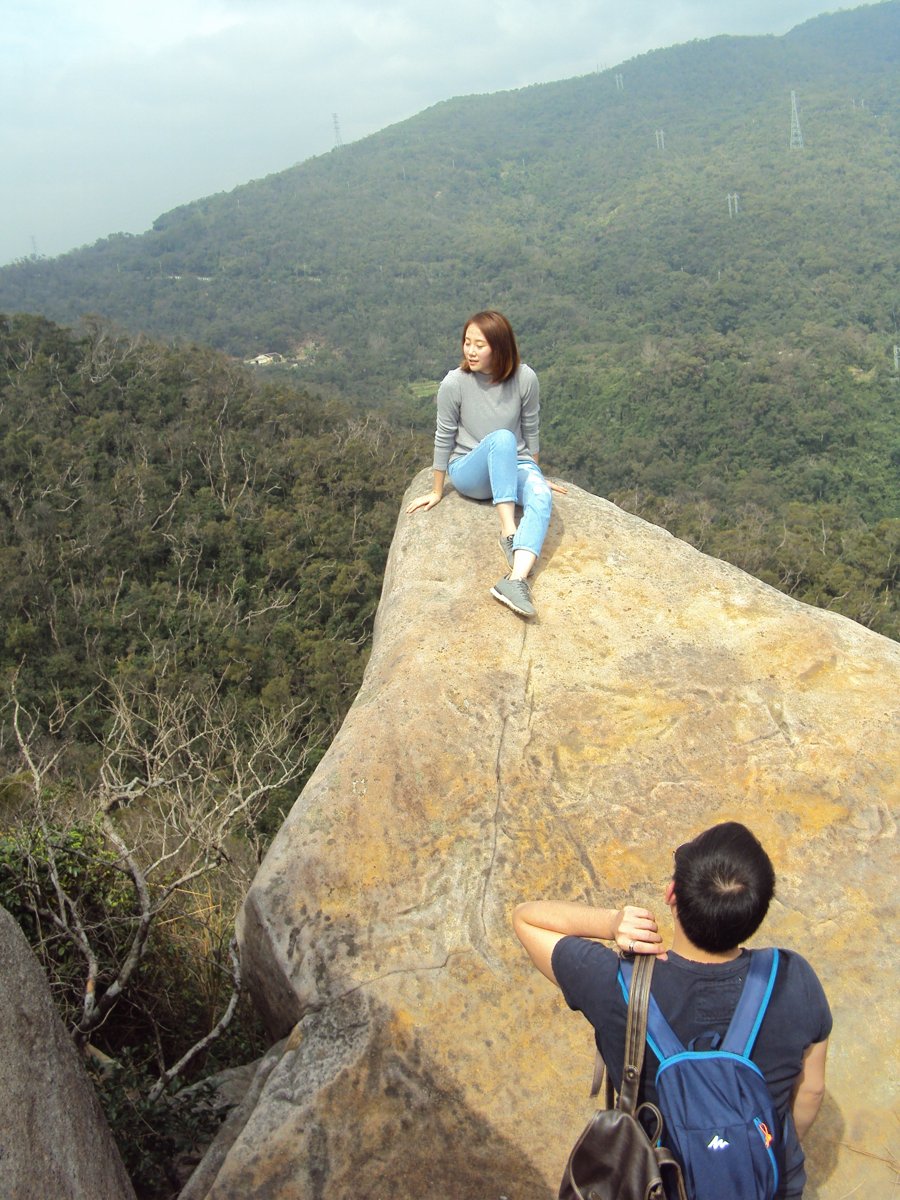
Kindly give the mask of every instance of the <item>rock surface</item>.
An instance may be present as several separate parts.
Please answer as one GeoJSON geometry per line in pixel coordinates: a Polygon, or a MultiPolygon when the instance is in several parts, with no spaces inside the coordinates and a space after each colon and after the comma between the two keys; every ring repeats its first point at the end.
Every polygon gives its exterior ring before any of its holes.
{"type": "Polygon", "coordinates": [[[134,1193],[91,1083],[72,1042],[53,1005],[46,979],[17,923],[4,909],[0,909],[0,1092],[0,1195],[5,1200],[134,1200],[134,1193]]]}
{"type": "MultiPolygon", "coordinates": [[[[539,618],[527,624],[491,599],[487,590],[503,571],[493,510],[450,493],[437,510],[399,519],[386,576],[373,651],[361,691],[339,734],[280,831],[246,899],[239,927],[247,979],[274,1037],[290,1036],[243,1125],[222,1148],[209,1200],[336,1197],[546,1200],[554,1195],[567,1152],[589,1114],[590,1028],[527,963],[510,933],[510,909],[523,898],[554,897],[661,905],[675,845],[719,819],[741,818],[757,832],[777,865],[778,897],[760,940],[796,948],[814,963],[829,993],[835,1017],[828,1099],[808,1142],[812,1199],[885,1195],[893,1184],[890,1047],[897,1024],[894,908],[900,647],[843,618],[802,605],[593,496],[573,488],[557,504],[534,589],[539,618]]],[[[428,490],[429,474],[422,473],[408,495],[428,490]]]]}

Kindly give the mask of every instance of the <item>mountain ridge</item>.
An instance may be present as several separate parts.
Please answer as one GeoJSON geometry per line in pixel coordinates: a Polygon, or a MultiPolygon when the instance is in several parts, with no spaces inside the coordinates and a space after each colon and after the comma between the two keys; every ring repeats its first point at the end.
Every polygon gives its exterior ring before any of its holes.
{"type": "MultiPolygon", "coordinates": [[[[674,186],[659,165],[700,153],[720,157],[704,173],[736,173],[733,187],[749,185],[741,175],[742,144],[725,140],[737,130],[756,153],[765,148],[789,149],[790,92],[839,63],[843,77],[825,84],[828,91],[866,82],[890,109],[886,116],[860,109],[857,115],[897,130],[897,88],[871,76],[896,60],[900,43],[900,5],[888,2],[810,21],[780,38],[716,38],[643,54],[610,71],[505,92],[451,99],[362,140],[235,189],[183,205],[158,217],[151,231],[137,236],[115,235],[55,260],[28,260],[0,270],[0,306],[22,308],[21,299],[56,320],[76,320],[86,309],[80,295],[53,297],[54,277],[80,263],[88,301],[133,297],[134,314],[115,306],[123,323],[142,317],[142,331],[168,335],[182,333],[243,356],[262,332],[246,319],[232,331],[209,325],[202,311],[190,318],[176,303],[168,313],[153,287],[139,288],[140,267],[156,267],[165,283],[185,282],[192,273],[202,283],[260,273],[260,282],[294,284],[288,308],[314,327],[315,301],[303,297],[324,253],[339,273],[349,245],[360,257],[354,267],[381,270],[398,233],[408,245],[411,266],[429,267],[428,241],[444,221],[471,219],[488,197],[500,210],[489,228],[512,219],[529,267],[542,266],[528,250],[528,210],[552,193],[559,207],[558,222],[583,205],[584,194],[558,195],[565,175],[603,183],[593,209],[584,218],[603,229],[624,204],[652,206],[654,186],[674,186]],[[275,228],[258,209],[261,197],[306,220],[304,229],[275,228]],[[487,115],[492,129],[488,147],[478,145],[472,130],[487,115]],[[638,194],[616,195],[616,186],[644,179],[638,194]],[[390,209],[412,190],[414,206],[406,205],[392,223],[390,209]],[[302,250],[295,273],[285,270],[284,254],[302,250]],[[359,229],[359,191],[365,193],[365,229],[359,229]],[[547,157],[543,176],[534,171],[538,151],[547,157]],[[332,231],[345,253],[322,242],[332,231]],[[728,108],[729,95],[741,92],[736,109],[728,108]],[[655,133],[665,133],[665,154],[661,154],[655,133]],[[317,221],[312,206],[330,205],[317,221]],[[847,40],[854,46],[854,61],[846,61],[847,40]]],[[[509,244],[494,252],[474,290],[497,290],[494,274],[509,244]]],[[[432,246],[432,263],[445,263],[459,243],[443,229],[446,245],[432,246]]],[[[729,229],[724,193],[715,196],[720,219],[717,237],[729,229]]],[[[289,335],[276,328],[269,333],[272,349],[288,349],[289,335]]],[[[813,94],[803,118],[818,119],[824,101],[813,94]]],[[[699,181],[678,177],[672,204],[678,204],[678,189],[699,181]]],[[[689,196],[695,204],[709,201],[695,186],[689,196]]],[[[544,219],[540,235],[551,241],[544,219]]]]}

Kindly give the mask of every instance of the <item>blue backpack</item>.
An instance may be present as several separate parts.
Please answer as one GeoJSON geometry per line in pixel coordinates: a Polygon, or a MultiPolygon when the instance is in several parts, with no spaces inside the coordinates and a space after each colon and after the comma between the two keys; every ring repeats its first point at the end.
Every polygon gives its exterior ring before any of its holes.
{"type": "MultiPolygon", "coordinates": [[[[651,994],[646,1041],[660,1062],[655,1081],[660,1109],[665,1119],[667,1144],[680,1162],[688,1194],[695,1200],[773,1200],[778,1190],[778,1143],[782,1131],[765,1079],[750,1056],[771,995],[778,966],[778,949],[753,951],[741,995],[724,1040],[712,1034],[710,1049],[693,1049],[706,1035],[694,1039],[686,1050],[672,1030],[651,994]]],[[[633,963],[623,958],[618,979],[627,1001],[633,963]]]]}

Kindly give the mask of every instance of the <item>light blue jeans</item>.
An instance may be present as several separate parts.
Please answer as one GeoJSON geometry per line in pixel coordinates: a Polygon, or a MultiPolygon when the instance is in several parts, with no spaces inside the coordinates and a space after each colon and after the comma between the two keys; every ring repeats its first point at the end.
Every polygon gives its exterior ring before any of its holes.
{"type": "Polygon", "coordinates": [[[549,524],[552,507],[552,493],[537,464],[531,459],[518,458],[515,435],[506,428],[491,433],[466,455],[451,462],[448,467],[448,475],[455,488],[464,495],[479,500],[491,499],[494,505],[506,502],[517,503],[523,510],[523,515],[514,538],[513,547],[529,551],[539,557],[549,524]]]}

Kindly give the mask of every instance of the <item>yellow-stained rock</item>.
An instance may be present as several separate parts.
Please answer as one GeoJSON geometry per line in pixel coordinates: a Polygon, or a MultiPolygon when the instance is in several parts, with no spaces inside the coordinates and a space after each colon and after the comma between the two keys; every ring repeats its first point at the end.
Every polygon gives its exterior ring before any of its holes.
{"type": "MultiPolygon", "coordinates": [[[[805,953],[823,978],[835,1015],[828,1098],[809,1140],[811,1197],[886,1196],[895,1182],[897,978],[895,883],[900,648],[841,617],[804,606],[591,495],[572,488],[557,504],[534,592],[539,618],[526,624],[488,596],[503,567],[492,509],[450,494],[435,511],[400,518],[392,547],[370,663],[361,691],[338,736],[281,829],[246,900],[239,929],[248,982],[275,1037],[299,1024],[303,1035],[282,1054],[207,1196],[309,1200],[320,1195],[467,1200],[543,1200],[554,1194],[569,1146],[590,1112],[591,1031],[525,961],[510,933],[510,910],[521,899],[546,897],[659,904],[677,844],[719,819],[742,819],[758,833],[774,859],[780,884],[763,938],[805,953]]],[[[427,489],[423,474],[409,494],[427,489]]]]}

